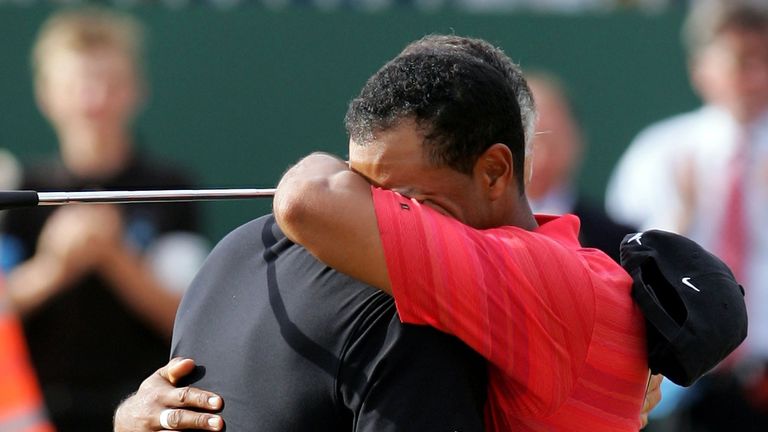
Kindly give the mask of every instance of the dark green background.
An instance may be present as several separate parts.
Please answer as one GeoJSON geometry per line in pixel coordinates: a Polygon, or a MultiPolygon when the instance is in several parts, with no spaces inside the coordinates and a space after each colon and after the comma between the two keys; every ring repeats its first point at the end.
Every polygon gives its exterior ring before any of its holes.
{"type": "MultiPolygon", "coordinates": [[[[150,32],[148,64],[152,96],[138,123],[140,132],[153,154],[173,159],[198,174],[202,185],[220,187],[267,187],[275,184],[283,170],[302,155],[314,150],[323,150],[346,156],[346,141],[342,120],[348,100],[355,95],[367,77],[408,42],[429,33],[450,33],[482,37],[500,46],[525,68],[548,69],[560,75],[569,88],[591,144],[579,183],[586,194],[601,200],[611,168],[635,133],[650,122],[697,105],[685,76],[685,60],[679,42],[680,13],[674,11],[662,15],[610,14],[583,16],[561,15],[466,15],[448,12],[434,14],[395,9],[385,13],[327,12],[304,9],[276,11],[244,6],[227,12],[198,6],[177,11],[156,7],[130,10],[143,19],[150,32]]],[[[34,106],[27,56],[35,33],[50,7],[0,7],[0,94],[3,102],[0,118],[0,143],[25,161],[56,150],[53,134],[34,106]]],[[[241,223],[269,211],[270,201],[206,203],[206,232],[214,241],[241,223]]]]}

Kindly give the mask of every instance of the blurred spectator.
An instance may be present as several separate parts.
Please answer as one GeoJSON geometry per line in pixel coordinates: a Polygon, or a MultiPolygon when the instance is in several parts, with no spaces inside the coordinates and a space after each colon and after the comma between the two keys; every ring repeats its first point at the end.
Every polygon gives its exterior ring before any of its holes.
{"type": "MultiPolygon", "coordinates": [[[[18,188],[21,180],[21,172],[19,164],[11,153],[0,147],[0,190],[12,190],[18,188]]],[[[3,253],[2,241],[3,237],[0,234],[0,274],[2,269],[6,268],[5,264],[7,259],[3,253]]],[[[7,211],[0,210],[0,224],[6,212],[7,211]]]]}
{"type": "MultiPolygon", "coordinates": [[[[6,150],[0,147],[0,190],[13,190],[19,188],[21,181],[21,169],[18,163],[12,154],[6,150]]],[[[10,267],[14,263],[18,261],[17,248],[11,244],[15,244],[15,239],[12,239],[0,232],[0,275],[3,275],[10,267]]],[[[7,211],[5,210],[0,210],[0,227],[7,211]]]]}
{"type": "MultiPolygon", "coordinates": [[[[139,385],[141,379],[167,360],[173,320],[183,290],[207,252],[201,238],[191,233],[196,228],[197,212],[191,204],[140,204],[123,206],[93,205],[68,206],[49,211],[42,208],[10,211],[6,214],[5,232],[23,261],[16,263],[6,279],[12,305],[22,315],[32,357],[52,419],[59,431],[111,430],[111,415],[120,398],[139,385]],[[171,275],[155,274],[149,256],[171,267],[171,275]]],[[[170,188],[190,187],[188,179],[171,166],[152,161],[134,147],[138,138],[131,132],[131,124],[144,98],[141,28],[132,18],[100,9],[86,9],[61,12],[51,17],[41,29],[32,54],[36,96],[41,111],[54,128],[59,142],[59,158],[25,168],[22,188],[43,191],[58,190],[170,188]]]]}
{"type": "Polygon", "coordinates": [[[658,227],[684,233],[719,255],[729,264],[745,287],[750,319],[748,339],[723,368],[696,387],[695,399],[689,411],[694,430],[768,430],[768,264],[768,168],[768,6],[763,1],[695,1],[683,29],[690,62],[690,79],[705,105],[695,111],[675,116],[652,125],[639,134],[620,161],[608,188],[607,207],[616,218],[646,228],[658,227]]]}
{"type": "MultiPolygon", "coordinates": [[[[26,344],[20,322],[9,303],[2,270],[0,268],[0,384],[0,431],[19,432],[50,432],[54,430],[47,417],[41,392],[33,369],[29,360],[26,344]]],[[[17,188],[20,180],[20,170],[18,164],[10,153],[0,147],[0,190],[11,190],[17,188]]],[[[0,262],[7,261],[2,246],[3,237],[0,237],[0,262]]],[[[0,218],[6,213],[0,210],[0,218]]]]}
{"type": "Polygon", "coordinates": [[[20,167],[11,153],[0,147],[0,189],[10,190],[15,188],[18,186],[20,179],[20,167]]]}
{"type": "Polygon", "coordinates": [[[43,398],[32,366],[29,360],[26,343],[21,324],[10,306],[6,292],[2,272],[0,272],[0,384],[0,430],[11,432],[51,432],[55,430],[49,421],[43,402],[43,398]]]}
{"type": "Polygon", "coordinates": [[[555,77],[539,73],[525,74],[532,91],[538,113],[536,132],[533,142],[534,149],[531,181],[527,187],[528,196],[533,209],[536,213],[559,214],[572,213],[577,215],[581,221],[580,239],[583,246],[601,249],[618,262],[619,258],[619,246],[624,236],[634,230],[630,227],[617,224],[608,217],[600,205],[596,205],[578,194],[575,178],[584,152],[584,145],[582,132],[575,118],[563,87],[555,77]]]}

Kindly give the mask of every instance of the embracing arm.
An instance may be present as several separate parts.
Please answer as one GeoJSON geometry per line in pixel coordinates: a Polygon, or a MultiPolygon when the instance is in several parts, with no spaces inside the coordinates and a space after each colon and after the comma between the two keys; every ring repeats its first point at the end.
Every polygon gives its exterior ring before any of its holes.
{"type": "Polygon", "coordinates": [[[223,405],[221,397],[213,393],[192,387],[176,387],[179,380],[192,372],[196,368],[192,359],[174,358],[167,364],[145,379],[136,393],[132,394],[117,407],[114,417],[114,432],[147,432],[167,430],[160,425],[159,419],[163,411],[170,410],[167,421],[172,430],[200,430],[219,431],[223,429],[223,421],[220,415],[213,414],[220,411],[223,405]]]}
{"type": "Polygon", "coordinates": [[[286,172],[278,185],[274,200],[274,215],[279,226],[290,239],[302,245],[320,260],[337,270],[389,293],[391,290],[383,248],[377,224],[370,184],[360,175],[351,170],[345,162],[328,154],[315,153],[303,159],[286,172]]]}

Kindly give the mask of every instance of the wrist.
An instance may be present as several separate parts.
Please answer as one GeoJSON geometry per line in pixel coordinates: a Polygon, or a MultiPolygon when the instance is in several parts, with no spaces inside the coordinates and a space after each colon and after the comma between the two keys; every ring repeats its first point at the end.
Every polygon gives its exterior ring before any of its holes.
{"type": "Polygon", "coordinates": [[[32,284],[35,286],[50,285],[62,285],[68,283],[81,273],[71,266],[67,266],[65,261],[56,256],[50,254],[42,253],[34,256],[28,263],[27,271],[35,276],[37,283],[32,284]]]}
{"type": "Polygon", "coordinates": [[[76,276],[69,272],[63,262],[56,257],[45,254],[38,254],[21,265],[8,275],[7,281],[8,295],[12,305],[17,312],[23,315],[36,309],[59,291],[66,285],[70,284],[76,276]]]}

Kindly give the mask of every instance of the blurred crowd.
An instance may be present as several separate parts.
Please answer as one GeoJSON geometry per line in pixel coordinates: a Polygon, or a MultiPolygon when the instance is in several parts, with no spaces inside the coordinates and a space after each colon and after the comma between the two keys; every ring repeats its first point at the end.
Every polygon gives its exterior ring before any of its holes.
{"type": "MultiPolygon", "coordinates": [[[[580,239],[585,246],[601,249],[617,260],[620,239],[636,230],[661,229],[686,234],[726,261],[745,288],[750,317],[749,337],[739,350],[714,371],[687,390],[665,382],[663,404],[653,413],[649,431],[768,431],[768,232],[763,221],[768,220],[768,6],[756,1],[702,0],[692,2],[682,31],[691,83],[703,103],[697,110],[662,119],[639,132],[617,164],[607,189],[606,205],[587,199],[578,188],[579,167],[588,145],[573,107],[589,102],[570,100],[566,80],[552,71],[528,71],[526,75],[534,95],[538,118],[528,192],[536,212],[556,214],[575,213],[582,221],[580,239]]],[[[0,430],[27,431],[110,430],[114,405],[166,360],[175,311],[185,288],[209,250],[198,230],[199,210],[192,204],[144,204],[132,206],[85,206],[0,212],[0,365],[0,430]]],[[[195,181],[171,163],[154,159],[132,123],[149,94],[143,72],[142,28],[131,16],[99,9],[56,13],[42,27],[32,48],[35,95],[41,114],[51,123],[58,140],[49,159],[21,167],[8,152],[0,149],[0,189],[75,190],[190,187],[195,181]]],[[[683,6],[688,2],[661,0],[249,0],[271,6],[298,6],[379,8],[411,4],[423,8],[454,7],[478,11],[525,9],[572,11],[683,6]]],[[[240,0],[207,0],[210,4],[234,5],[240,0]]],[[[34,0],[0,0],[0,4],[28,4],[34,0]]],[[[116,5],[145,3],[141,0],[113,0],[116,5]]],[[[168,4],[183,5],[196,0],[168,0],[168,4]]]]}

